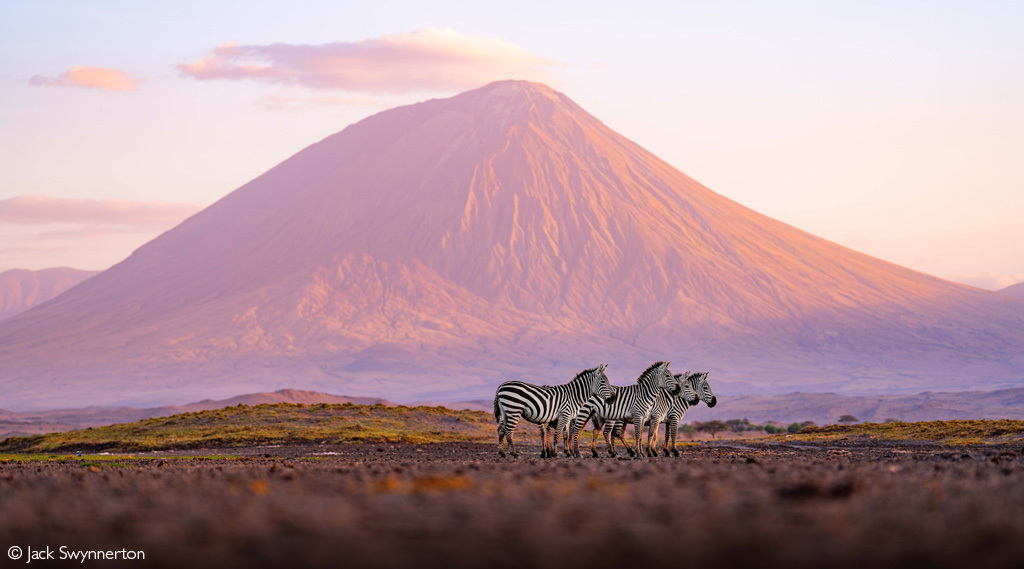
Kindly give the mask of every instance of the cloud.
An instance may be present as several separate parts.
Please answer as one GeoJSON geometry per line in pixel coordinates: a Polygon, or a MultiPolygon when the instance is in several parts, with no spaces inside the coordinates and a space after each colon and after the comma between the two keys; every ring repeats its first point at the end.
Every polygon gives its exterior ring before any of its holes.
{"type": "Polygon", "coordinates": [[[177,66],[182,74],[200,80],[251,80],[316,89],[392,95],[429,91],[434,92],[470,88],[503,78],[545,80],[548,71],[564,64],[532,53],[516,45],[494,39],[463,35],[449,29],[422,28],[413,32],[351,42],[336,42],[318,45],[298,45],[279,43],[267,45],[239,45],[233,42],[220,45],[200,59],[177,66]]]}
{"type": "Polygon", "coordinates": [[[175,225],[200,210],[203,206],[192,204],[153,202],[142,202],[108,199],[75,199],[34,196],[19,196],[0,201],[0,222],[23,225],[38,225],[50,223],[68,223],[94,229],[99,227],[118,228],[135,228],[140,230],[165,229],[175,225]]]}
{"type": "Polygon", "coordinates": [[[141,79],[135,78],[120,70],[116,69],[81,66],[76,66],[56,77],[49,77],[37,75],[28,80],[31,85],[38,86],[73,87],[96,89],[101,91],[124,92],[135,92],[141,79]]]}
{"type": "Polygon", "coordinates": [[[977,275],[958,275],[950,279],[951,280],[980,288],[992,290],[999,290],[1020,282],[1024,282],[1024,273],[1010,274],[991,271],[985,274],[977,275]]]}

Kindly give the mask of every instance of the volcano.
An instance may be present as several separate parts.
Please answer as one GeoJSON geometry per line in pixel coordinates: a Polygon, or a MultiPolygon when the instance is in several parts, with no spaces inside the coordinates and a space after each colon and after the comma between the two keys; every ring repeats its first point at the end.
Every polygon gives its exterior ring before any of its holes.
{"type": "Polygon", "coordinates": [[[409,400],[463,400],[489,396],[498,382],[514,377],[547,383],[562,383],[582,368],[608,361],[613,382],[629,382],[652,360],[671,359],[675,368],[712,370],[719,392],[773,393],[797,390],[854,393],[1020,386],[1024,381],[1024,305],[1015,299],[938,279],[850,250],[759,214],[711,191],[600,122],[559,92],[534,82],[502,81],[452,97],[386,110],[308,147],[142,247],[127,259],[50,301],[0,323],[0,395],[8,409],[71,403],[152,405],[289,387],[409,400]]]}

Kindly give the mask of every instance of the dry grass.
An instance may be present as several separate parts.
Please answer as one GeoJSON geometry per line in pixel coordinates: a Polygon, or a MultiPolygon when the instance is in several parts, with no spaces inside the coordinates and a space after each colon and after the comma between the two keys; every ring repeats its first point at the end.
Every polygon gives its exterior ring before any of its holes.
{"type": "Polygon", "coordinates": [[[222,409],[190,413],[94,428],[32,436],[8,438],[0,442],[0,452],[44,453],[109,450],[127,452],[154,450],[231,447],[276,444],[375,442],[426,443],[491,440],[494,436],[494,418],[490,414],[473,411],[455,411],[439,407],[387,407],[382,405],[366,406],[347,404],[268,404],[253,406],[242,405],[222,409]]]}
{"type": "Polygon", "coordinates": [[[903,440],[936,441],[948,444],[976,444],[1011,441],[1017,439],[1024,438],[1024,421],[1003,419],[1004,420],[962,420],[918,422],[866,423],[850,425],[832,425],[805,429],[798,436],[802,438],[818,439],[825,438],[847,438],[856,437],[891,440],[903,440]]]}

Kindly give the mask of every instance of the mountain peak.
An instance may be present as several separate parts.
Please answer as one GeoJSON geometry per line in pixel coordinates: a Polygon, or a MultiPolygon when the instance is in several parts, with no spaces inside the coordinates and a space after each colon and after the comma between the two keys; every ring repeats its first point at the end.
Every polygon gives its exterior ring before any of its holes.
{"type": "Polygon", "coordinates": [[[222,390],[276,389],[281,376],[295,378],[298,388],[415,399],[470,399],[485,394],[509,375],[549,383],[610,359],[624,375],[659,360],[688,361],[688,368],[712,370],[736,390],[872,390],[880,381],[907,391],[962,385],[964,375],[991,388],[1021,376],[1024,314],[1019,301],[942,281],[832,244],[721,197],[614,131],[549,86],[523,81],[499,81],[465,93],[381,112],[305,149],[144,246],[116,266],[32,311],[0,322],[0,397],[23,404],[55,391],[99,403],[122,402],[156,389],[170,397],[203,397],[200,388],[218,380],[222,390]]]}

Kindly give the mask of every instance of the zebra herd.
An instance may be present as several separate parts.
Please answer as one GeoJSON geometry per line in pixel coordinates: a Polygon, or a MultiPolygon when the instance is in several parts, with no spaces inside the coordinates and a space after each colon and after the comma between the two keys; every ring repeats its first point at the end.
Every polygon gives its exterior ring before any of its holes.
{"type": "Polygon", "coordinates": [[[512,437],[520,419],[539,425],[542,442],[541,457],[556,457],[558,436],[562,437],[564,454],[569,457],[580,457],[579,435],[588,421],[593,423],[592,455],[598,457],[597,438],[599,433],[603,433],[610,456],[616,456],[614,441],[617,437],[631,457],[657,456],[656,446],[660,424],[666,424],[665,444],[662,449],[665,455],[679,455],[675,442],[678,423],[687,409],[703,401],[710,407],[715,407],[717,400],[708,383],[707,372],[673,374],[669,369],[671,362],[657,362],[645,370],[631,386],[611,386],[605,373],[606,364],[580,372],[568,383],[555,386],[540,386],[518,381],[508,381],[499,386],[494,399],[494,414],[498,424],[499,454],[504,458],[506,441],[512,457],[518,456],[512,437]],[[632,423],[635,447],[630,447],[623,436],[627,425],[632,423]],[[646,444],[640,444],[644,427],[649,427],[646,444]]]}

